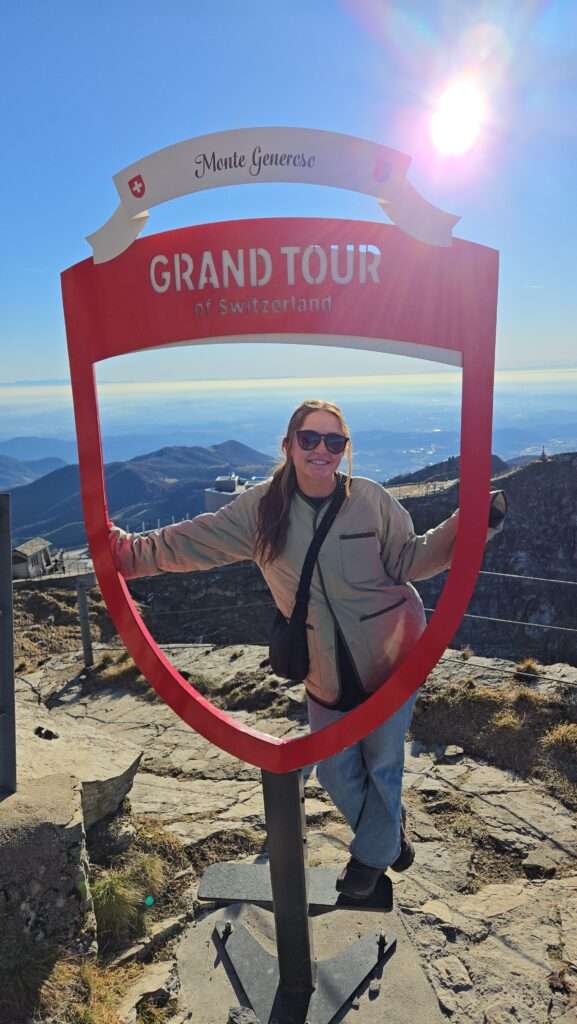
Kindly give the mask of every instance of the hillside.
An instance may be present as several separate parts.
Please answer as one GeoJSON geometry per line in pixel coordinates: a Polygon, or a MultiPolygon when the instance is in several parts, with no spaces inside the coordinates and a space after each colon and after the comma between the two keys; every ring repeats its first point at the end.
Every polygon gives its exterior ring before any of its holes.
{"type": "MultiPolygon", "coordinates": [[[[520,467],[499,478],[495,485],[505,490],[510,505],[504,531],[487,546],[482,568],[488,575],[480,575],[467,615],[485,616],[508,621],[488,622],[466,617],[454,641],[455,646],[470,646],[475,652],[494,657],[533,657],[545,663],[559,661],[577,664],[577,632],[565,632],[559,626],[577,631],[577,453],[566,453],[520,467]],[[512,625],[509,620],[539,623],[550,627],[512,625]]],[[[417,532],[422,533],[451,513],[458,506],[458,484],[440,493],[402,501],[412,515],[417,532]]],[[[446,577],[442,576],[416,584],[427,608],[434,608],[446,577]]]]}
{"type": "MultiPolygon", "coordinates": [[[[236,441],[229,441],[208,448],[194,447],[167,447],[127,461],[109,464],[104,468],[109,512],[119,523],[141,529],[143,519],[149,525],[197,514],[203,508],[202,489],[213,484],[215,476],[236,473],[243,478],[270,472],[272,463],[269,457],[236,441]]],[[[85,542],[80,493],[79,470],[76,464],[55,470],[30,484],[12,489],[12,510],[13,536],[18,542],[40,534],[59,546],[72,546],[85,542]]]]}
{"type": "MultiPolygon", "coordinates": [[[[442,462],[426,466],[413,472],[402,474],[392,477],[385,481],[385,486],[404,484],[454,480],[460,478],[460,456],[451,456],[442,462]]],[[[491,464],[491,471],[494,476],[508,471],[512,466],[493,454],[491,464]]]]}
{"type": "Polygon", "coordinates": [[[17,487],[23,486],[66,465],[65,461],[59,458],[44,458],[27,461],[0,454],[0,491],[9,491],[17,487]]]}

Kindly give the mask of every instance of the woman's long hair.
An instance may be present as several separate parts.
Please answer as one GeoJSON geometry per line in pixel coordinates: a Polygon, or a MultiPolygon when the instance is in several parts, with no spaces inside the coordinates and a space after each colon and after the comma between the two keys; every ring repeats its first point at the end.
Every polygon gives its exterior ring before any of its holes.
{"type": "MultiPolygon", "coordinates": [[[[339,421],[343,435],[350,436],[343,414],[337,406],[327,401],[314,399],[303,401],[292,414],[282,443],[283,459],[274,470],[269,488],[259,503],[255,555],[256,559],[264,564],[271,562],[279,556],[285,545],[288,531],[290,504],[297,487],[297,481],[294,466],[290,453],[296,433],[310,413],[318,411],[328,412],[334,415],[339,421]]],[[[350,484],[352,473],[352,461],[351,440],[347,445],[348,473],[345,485],[347,497],[350,491],[350,484]]]]}

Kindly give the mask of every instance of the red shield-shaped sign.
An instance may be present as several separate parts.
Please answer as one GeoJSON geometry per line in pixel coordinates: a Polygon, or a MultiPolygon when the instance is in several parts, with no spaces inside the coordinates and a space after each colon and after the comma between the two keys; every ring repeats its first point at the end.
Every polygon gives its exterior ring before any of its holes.
{"type": "Polygon", "coordinates": [[[97,265],[89,258],[64,272],[62,282],[76,418],[85,522],[102,593],[121,637],[147,680],[184,721],[226,751],[269,772],[289,772],[329,756],[362,738],[395,711],[416,690],[439,659],[457,629],[474,587],[486,538],[489,497],[493,373],[499,255],[493,250],[460,239],[442,249],[413,240],[395,227],[374,223],[309,219],[267,219],[190,227],[144,238],[113,260],[97,265]],[[363,704],[321,732],[283,741],[240,725],[201,696],[170,664],[143,624],[125,584],[114,568],[108,544],[108,522],[94,368],[96,362],[119,355],[176,343],[271,340],[271,334],[278,342],[328,345],[398,352],[462,366],[460,521],[452,566],[436,609],[421,639],[388,681],[363,704]],[[210,291],[203,317],[194,315],[194,302],[210,291]],[[337,254],[353,251],[352,274],[347,260],[337,254]]]}

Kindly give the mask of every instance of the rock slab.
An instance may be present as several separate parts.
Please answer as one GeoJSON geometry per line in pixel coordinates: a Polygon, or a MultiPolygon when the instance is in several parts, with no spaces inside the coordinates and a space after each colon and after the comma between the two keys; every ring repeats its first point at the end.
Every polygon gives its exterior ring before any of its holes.
{"type": "MultiPolygon", "coordinates": [[[[36,950],[36,961],[48,950],[59,950],[71,955],[96,953],[96,926],[88,882],[88,864],[82,815],[81,783],[67,774],[22,782],[16,793],[6,797],[0,803],[0,963],[7,974],[11,973],[16,986],[18,970],[26,970],[21,951],[28,948],[36,950]]],[[[4,991],[3,998],[10,995],[4,991]]]]}

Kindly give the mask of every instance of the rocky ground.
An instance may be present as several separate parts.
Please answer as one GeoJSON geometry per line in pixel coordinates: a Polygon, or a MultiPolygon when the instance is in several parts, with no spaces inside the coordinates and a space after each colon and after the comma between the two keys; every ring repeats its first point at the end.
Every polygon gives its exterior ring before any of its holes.
{"type": "MultiPolygon", "coordinates": [[[[384,923],[398,933],[399,945],[388,972],[351,1007],[350,1019],[366,1024],[385,1019],[392,1024],[449,1019],[457,1024],[573,1024],[577,1019],[577,846],[575,754],[577,670],[562,666],[513,665],[449,651],[433,674],[418,704],[412,741],[407,746],[405,803],[418,857],[407,875],[392,875],[396,908],[384,923]],[[409,980],[402,991],[403,966],[409,980]]],[[[126,976],[125,991],[106,1021],[225,1023],[238,1000],[210,939],[218,910],[197,901],[198,882],[204,868],[215,861],[267,858],[260,774],[197,736],[154,696],[123,652],[97,647],[94,670],[83,670],[80,653],[63,645],[60,654],[18,672],[19,778],[62,770],[83,776],[112,767],[121,750],[143,751],[132,788],[118,815],[87,834],[95,876],[121,861],[134,838],[164,849],[169,874],[146,916],[146,931],[130,944],[104,950],[107,969],[119,971],[132,961],[147,962],[138,974],[126,976]],[[144,996],[164,992],[165,1008],[157,1010],[144,996]],[[100,748],[99,768],[92,768],[89,751],[100,748]]],[[[306,730],[303,687],[280,683],[265,667],[265,649],[237,646],[221,648],[197,644],[166,649],[173,662],[211,699],[237,719],[276,736],[294,736],[306,730]]],[[[309,866],[332,867],[336,873],[347,859],[349,831],[311,772],[305,783],[309,866]]],[[[342,911],[314,920],[316,950],[383,926],[383,914],[342,911]]],[[[235,910],[270,943],[270,913],[235,910]]]]}

